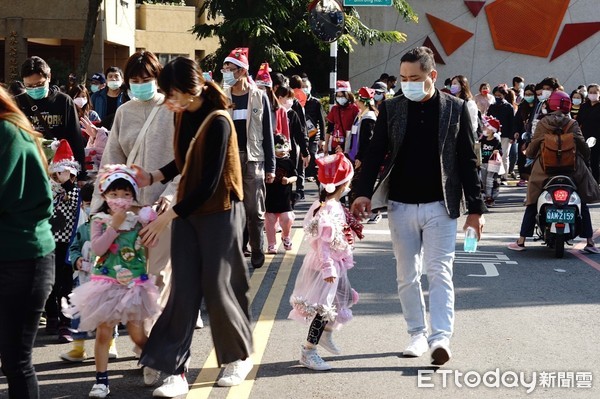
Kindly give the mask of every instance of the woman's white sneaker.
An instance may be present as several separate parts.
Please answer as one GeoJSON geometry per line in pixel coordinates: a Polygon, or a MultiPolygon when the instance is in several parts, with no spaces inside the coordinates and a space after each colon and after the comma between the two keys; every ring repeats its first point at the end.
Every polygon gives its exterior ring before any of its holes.
{"type": "Polygon", "coordinates": [[[418,333],[420,334],[415,334],[411,336],[411,340],[409,344],[403,352],[403,356],[415,357],[419,357],[429,350],[429,347],[426,335],[423,333],[418,333]]]}
{"type": "Polygon", "coordinates": [[[171,398],[182,395],[187,394],[189,391],[188,383],[186,378],[184,374],[179,375],[172,375],[165,379],[160,387],[156,388],[153,392],[153,397],[162,397],[171,398]]]}
{"type": "Polygon", "coordinates": [[[217,382],[218,385],[222,387],[229,387],[238,385],[243,382],[253,367],[252,359],[249,357],[244,360],[238,360],[234,362],[228,364],[225,368],[222,376],[217,382]]]}

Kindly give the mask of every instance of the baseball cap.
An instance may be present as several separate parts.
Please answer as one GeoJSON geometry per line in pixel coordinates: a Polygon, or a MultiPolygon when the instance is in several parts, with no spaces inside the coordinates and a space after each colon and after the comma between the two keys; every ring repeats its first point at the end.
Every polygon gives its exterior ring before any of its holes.
{"type": "Polygon", "coordinates": [[[371,88],[379,92],[387,92],[387,86],[385,83],[381,82],[377,81],[379,82],[375,82],[371,88]]]}
{"type": "Polygon", "coordinates": [[[93,81],[97,81],[101,83],[102,84],[106,83],[106,79],[104,74],[102,73],[96,73],[88,80],[93,81]]]}

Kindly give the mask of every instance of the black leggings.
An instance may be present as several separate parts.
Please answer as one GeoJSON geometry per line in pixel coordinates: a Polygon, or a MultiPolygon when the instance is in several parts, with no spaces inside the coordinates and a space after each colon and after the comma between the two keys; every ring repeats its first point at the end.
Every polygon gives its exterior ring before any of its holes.
{"type": "Polygon", "coordinates": [[[308,337],[307,335],[307,340],[310,344],[317,345],[326,326],[328,321],[323,319],[322,315],[317,315],[313,320],[309,328],[308,337]]]}

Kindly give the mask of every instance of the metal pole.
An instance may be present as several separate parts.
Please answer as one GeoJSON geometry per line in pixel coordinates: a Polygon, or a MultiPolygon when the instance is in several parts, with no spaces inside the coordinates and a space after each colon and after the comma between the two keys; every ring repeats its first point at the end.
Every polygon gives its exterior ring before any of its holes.
{"type": "Polygon", "coordinates": [[[337,58],[338,46],[337,40],[330,43],[330,103],[332,106],[335,102],[335,92],[337,77],[337,58]]]}

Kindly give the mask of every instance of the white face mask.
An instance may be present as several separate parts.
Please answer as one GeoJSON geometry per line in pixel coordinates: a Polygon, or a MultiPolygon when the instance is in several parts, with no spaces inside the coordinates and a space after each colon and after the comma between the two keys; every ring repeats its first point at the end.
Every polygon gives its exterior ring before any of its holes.
{"type": "Polygon", "coordinates": [[[379,93],[374,95],[374,100],[376,101],[380,101],[384,99],[384,95],[383,93],[379,93]]]}
{"type": "Polygon", "coordinates": [[[548,90],[543,90],[542,93],[542,99],[541,101],[547,100],[549,98],[552,93],[552,91],[548,90]]]}
{"type": "Polygon", "coordinates": [[[80,108],[83,108],[87,103],[87,98],[83,97],[78,97],[74,99],[73,100],[74,104],[80,108]]]}
{"type": "Polygon", "coordinates": [[[598,93],[591,93],[587,95],[589,96],[588,97],[591,102],[597,102],[599,100],[599,96],[600,96],[598,93]]]}
{"type": "Polygon", "coordinates": [[[342,193],[342,197],[343,197],[349,194],[351,190],[349,185],[347,185],[345,189],[344,189],[342,193]]]}
{"type": "Polygon", "coordinates": [[[346,105],[348,101],[348,99],[344,97],[336,97],[336,100],[339,105],[342,106],[346,105]]]}
{"type": "Polygon", "coordinates": [[[116,80],[118,81],[108,81],[107,83],[108,87],[112,90],[116,90],[120,88],[122,84],[122,81],[120,80],[116,80]]]}
{"type": "Polygon", "coordinates": [[[237,80],[234,76],[234,73],[230,71],[226,71],[224,72],[223,73],[223,81],[226,85],[230,86],[234,86],[237,82],[237,80]]]}
{"type": "Polygon", "coordinates": [[[428,94],[425,90],[425,81],[419,82],[401,82],[402,91],[405,97],[412,101],[419,102],[425,98],[428,94]]]}
{"type": "Polygon", "coordinates": [[[575,105],[580,105],[582,101],[582,100],[578,98],[574,98],[572,102],[574,106],[575,105]]]}
{"type": "Polygon", "coordinates": [[[290,110],[293,104],[293,99],[291,98],[287,98],[283,100],[281,105],[282,105],[284,109],[289,110],[290,110]]]}

